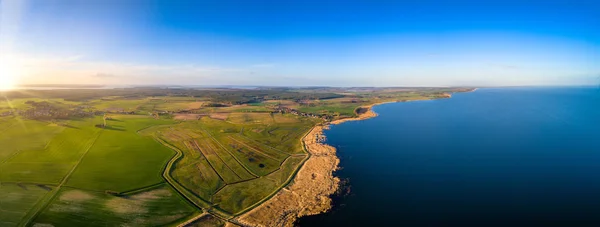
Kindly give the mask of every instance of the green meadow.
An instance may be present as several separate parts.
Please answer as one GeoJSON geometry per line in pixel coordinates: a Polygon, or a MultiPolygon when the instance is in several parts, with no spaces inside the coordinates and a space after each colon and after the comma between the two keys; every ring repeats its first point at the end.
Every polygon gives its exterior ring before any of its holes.
{"type": "Polygon", "coordinates": [[[218,90],[118,89],[114,90],[58,90],[18,92],[9,93],[0,100],[0,226],[175,226],[201,214],[202,216],[190,226],[223,225],[233,218],[259,205],[290,183],[298,170],[309,157],[301,142],[303,136],[314,126],[332,120],[356,115],[355,110],[360,106],[382,101],[424,99],[443,97],[443,93],[429,90],[423,93],[405,92],[386,92],[379,95],[354,93],[349,97],[331,92],[264,90],[218,90]]]}
{"type": "Polygon", "coordinates": [[[176,191],[165,185],[160,185],[157,187],[151,188],[145,191],[119,196],[113,196],[102,192],[98,192],[69,188],[62,188],[41,214],[34,220],[34,225],[38,225],[47,224],[55,226],[120,226],[124,225],[133,226],[159,226],[172,224],[176,223],[180,220],[197,213],[195,208],[181,199],[176,191]]]}
{"type": "MultiPolygon", "coordinates": [[[[243,135],[243,131],[265,131],[266,125],[258,124],[253,120],[236,123],[228,120],[219,120],[203,117],[197,121],[187,121],[172,125],[150,128],[141,133],[153,135],[171,145],[183,153],[183,157],[176,162],[172,171],[172,176],[177,182],[190,190],[195,197],[209,204],[214,204],[214,208],[229,214],[236,214],[256,204],[285,185],[290,175],[300,167],[307,154],[303,152],[293,151],[289,153],[269,146],[262,142],[243,135]],[[292,157],[290,153],[304,154],[292,157]]],[[[284,130],[280,132],[266,135],[274,140],[282,142],[282,146],[299,146],[302,133],[295,130],[284,130]]],[[[272,119],[270,114],[254,114],[250,116],[257,119],[272,119]]],[[[308,127],[298,127],[308,131],[311,121],[305,122],[289,115],[297,121],[305,123],[308,127]]],[[[269,122],[273,125],[278,125],[273,121],[269,122]]]]}

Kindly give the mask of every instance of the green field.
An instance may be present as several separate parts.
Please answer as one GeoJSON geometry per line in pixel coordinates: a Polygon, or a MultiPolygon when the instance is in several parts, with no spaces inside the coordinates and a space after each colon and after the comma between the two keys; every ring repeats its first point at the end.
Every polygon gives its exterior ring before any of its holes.
{"type": "MultiPolygon", "coordinates": [[[[167,161],[174,155],[174,151],[163,146],[151,137],[139,135],[138,131],[149,127],[175,123],[170,120],[155,119],[147,116],[133,115],[114,115],[112,120],[108,121],[108,127],[103,129],[94,126],[103,122],[101,117],[81,119],[51,123],[13,118],[15,126],[10,130],[4,131],[0,143],[11,149],[4,149],[1,154],[4,158],[0,163],[0,180],[3,184],[2,190],[13,190],[20,189],[9,185],[25,185],[29,188],[37,189],[42,188],[46,190],[30,190],[33,196],[4,204],[8,211],[18,209],[21,214],[33,211],[30,215],[45,214],[36,203],[39,198],[32,202],[34,193],[43,192],[42,196],[47,196],[48,201],[58,191],[59,195],[67,188],[108,196],[107,191],[119,193],[164,183],[164,179],[160,176],[167,161]]],[[[176,195],[175,199],[181,202],[181,198],[176,195]]],[[[18,192],[13,192],[15,199],[18,192]]]]}
{"type": "Polygon", "coordinates": [[[334,104],[328,103],[323,103],[325,104],[314,106],[304,106],[299,108],[300,111],[305,112],[319,114],[329,114],[338,115],[349,116],[353,116],[355,115],[354,111],[357,106],[352,104],[332,103],[334,104]]]}
{"type": "MultiPolygon", "coordinates": [[[[235,214],[257,203],[262,199],[275,192],[286,183],[279,175],[284,174],[286,180],[300,165],[306,155],[291,157],[290,153],[279,150],[240,134],[245,129],[249,130],[265,127],[261,124],[257,125],[253,122],[236,124],[230,121],[215,120],[208,117],[203,117],[199,121],[183,122],[178,124],[144,130],[143,134],[151,134],[182,151],[183,157],[175,163],[175,167],[172,172],[174,179],[192,192],[195,196],[204,201],[215,204],[218,209],[230,214],[235,214]]],[[[287,140],[279,139],[290,146],[299,145],[300,136],[296,136],[297,141],[293,139],[287,140]]],[[[291,135],[281,133],[272,135],[268,137],[285,137],[291,135]]],[[[296,135],[297,131],[289,130],[288,133],[296,135]]],[[[260,117],[267,117],[271,119],[269,115],[260,114],[260,117]]],[[[310,127],[300,128],[308,131],[310,127]]],[[[306,124],[311,124],[309,120],[306,124]]]]}
{"type": "Polygon", "coordinates": [[[175,153],[149,137],[140,136],[137,131],[154,125],[171,124],[174,122],[167,120],[158,120],[143,116],[135,116],[124,115],[120,116],[116,116],[114,121],[109,122],[110,129],[103,130],[93,145],[82,160],[79,166],[73,173],[65,185],[72,187],[93,190],[108,190],[120,192],[131,190],[142,187],[163,182],[161,175],[162,168],[170,157],[175,153]]]}
{"type": "Polygon", "coordinates": [[[178,194],[168,186],[162,185],[145,191],[121,196],[108,195],[101,192],[94,192],[77,189],[66,188],[59,191],[59,192],[46,208],[35,220],[35,224],[48,224],[56,226],[118,226],[122,225],[137,226],[155,226],[166,225],[177,222],[198,212],[189,204],[182,200],[178,194]]]}
{"type": "Polygon", "coordinates": [[[148,89],[84,90],[48,90],[1,93],[4,97],[0,102],[0,226],[174,226],[200,214],[205,215],[190,226],[218,226],[262,203],[291,182],[296,172],[309,157],[301,142],[303,136],[315,125],[340,118],[354,116],[358,107],[378,102],[441,98],[446,96],[447,89],[406,90],[384,89],[375,93],[367,89],[363,92],[346,92],[334,88],[322,90],[300,89],[238,90],[148,89]]]}
{"type": "Polygon", "coordinates": [[[25,221],[24,218],[32,207],[52,190],[51,187],[29,184],[5,183],[0,184],[0,226],[15,226],[25,221]]]}

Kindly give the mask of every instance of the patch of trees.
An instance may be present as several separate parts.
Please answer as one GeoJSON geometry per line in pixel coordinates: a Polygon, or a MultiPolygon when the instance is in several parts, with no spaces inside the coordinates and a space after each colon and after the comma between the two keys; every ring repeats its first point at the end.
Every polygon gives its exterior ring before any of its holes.
{"type": "Polygon", "coordinates": [[[226,107],[230,105],[228,105],[220,103],[210,102],[208,103],[204,103],[203,106],[206,107],[226,107]]]}
{"type": "Polygon", "coordinates": [[[356,109],[356,113],[360,115],[361,114],[365,113],[369,111],[369,108],[360,107],[356,109]]]}

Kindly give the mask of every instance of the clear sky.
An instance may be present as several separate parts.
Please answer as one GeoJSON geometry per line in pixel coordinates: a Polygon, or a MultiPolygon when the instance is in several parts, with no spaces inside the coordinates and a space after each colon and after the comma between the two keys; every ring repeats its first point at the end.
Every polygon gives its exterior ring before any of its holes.
{"type": "Polygon", "coordinates": [[[415,86],[438,86],[565,85],[593,84],[600,82],[600,0],[475,0],[471,1],[433,0],[309,0],[297,1],[275,0],[188,0],[142,1],[130,0],[0,0],[0,72],[19,76],[19,83],[124,84],[222,85],[415,86]]]}

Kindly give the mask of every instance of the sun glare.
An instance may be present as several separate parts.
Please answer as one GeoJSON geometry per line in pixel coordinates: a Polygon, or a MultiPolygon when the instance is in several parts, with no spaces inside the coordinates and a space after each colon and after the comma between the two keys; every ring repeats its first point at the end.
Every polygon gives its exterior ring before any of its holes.
{"type": "Polygon", "coordinates": [[[15,89],[16,87],[18,76],[19,76],[17,70],[13,67],[8,66],[6,65],[0,64],[0,91],[15,89]]]}

